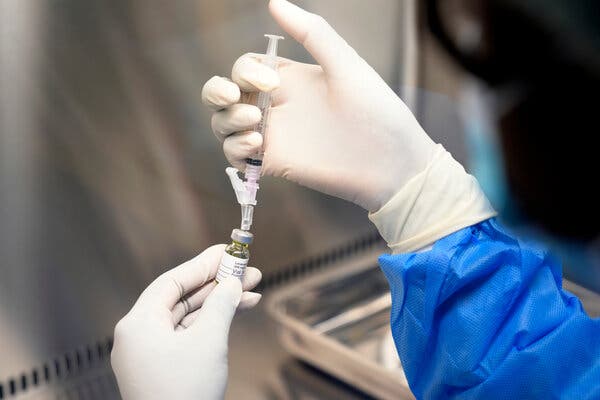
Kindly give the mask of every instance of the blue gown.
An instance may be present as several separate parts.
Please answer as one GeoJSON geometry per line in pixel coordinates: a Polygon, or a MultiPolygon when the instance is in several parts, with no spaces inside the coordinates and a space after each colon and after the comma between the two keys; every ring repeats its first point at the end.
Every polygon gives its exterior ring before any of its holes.
{"type": "Polygon", "coordinates": [[[394,255],[381,255],[379,262],[390,284],[392,297],[391,322],[393,336],[411,389],[418,399],[600,399],[600,319],[592,319],[585,313],[578,298],[562,289],[561,264],[541,248],[513,237],[494,218],[451,234],[436,242],[431,251],[394,255]]]}

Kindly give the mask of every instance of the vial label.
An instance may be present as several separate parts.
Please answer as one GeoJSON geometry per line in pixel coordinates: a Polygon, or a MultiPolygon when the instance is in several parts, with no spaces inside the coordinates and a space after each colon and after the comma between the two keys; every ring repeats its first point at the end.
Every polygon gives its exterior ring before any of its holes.
{"type": "Polygon", "coordinates": [[[219,282],[225,279],[229,276],[232,275],[240,279],[244,276],[245,269],[248,263],[248,259],[244,259],[236,257],[224,252],[222,257],[220,263],[216,278],[216,281],[219,282]]]}

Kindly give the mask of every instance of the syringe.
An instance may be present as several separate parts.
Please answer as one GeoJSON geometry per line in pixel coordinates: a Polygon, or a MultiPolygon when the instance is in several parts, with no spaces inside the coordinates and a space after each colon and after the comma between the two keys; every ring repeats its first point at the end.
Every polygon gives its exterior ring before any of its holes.
{"type": "MultiPolygon", "coordinates": [[[[246,159],[246,165],[245,176],[247,189],[252,193],[251,197],[255,198],[261,171],[263,155],[261,151],[253,157],[246,159]]],[[[271,92],[259,92],[257,102],[257,106],[260,110],[262,115],[260,122],[256,125],[255,130],[260,133],[264,137],[270,109],[271,105],[271,92]]],[[[278,41],[285,38],[281,36],[269,34],[264,34],[268,39],[268,46],[262,63],[270,68],[276,70],[277,66],[277,53],[278,41]]],[[[243,208],[241,213],[244,214],[243,208]]]]}
{"type": "MultiPolygon", "coordinates": [[[[238,200],[241,206],[241,230],[249,231],[253,221],[253,209],[256,204],[256,195],[259,188],[258,182],[260,178],[263,154],[262,150],[254,156],[246,159],[245,182],[242,182],[237,175],[237,169],[231,168],[226,169],[230,178],[238,200]]],[[[257,102],[257,106],[260,110],[262,115],[260,122],[256,125],[255,130],[264,136],[271,106],[271,92],[259,92],[257,102]]],[[[269,41],[265,56],[262,60],[263,64],[275,70],[277,69],[277,54],[278,40],[285,39],[281,36],[269,34],[265,34],[269,41]]]]}

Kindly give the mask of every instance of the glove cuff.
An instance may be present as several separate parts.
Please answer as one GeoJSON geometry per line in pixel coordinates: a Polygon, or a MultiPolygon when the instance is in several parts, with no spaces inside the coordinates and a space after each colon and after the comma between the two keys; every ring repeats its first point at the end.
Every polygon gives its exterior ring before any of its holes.
{"type": "Polygon", "coordinates": [[[426,169],[411,179],[379,210],[369,214],[369,218],[375,225],[384,239],[395,254],[418,250],[432,244],[439,239],[459,230],[495,216],[495,212],[475,178],[467,173],[463,167],[438,143],[433,156],[426,169]]]}

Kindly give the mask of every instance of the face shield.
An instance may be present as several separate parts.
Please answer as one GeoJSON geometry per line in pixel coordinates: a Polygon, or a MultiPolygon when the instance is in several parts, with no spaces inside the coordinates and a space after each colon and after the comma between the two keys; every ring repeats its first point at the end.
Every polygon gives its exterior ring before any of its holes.
{"type": "MultiPolygon", "coordinates": [[[[600,43],[596,43],[586,31],[585,7],[558,0],[549,2],[546,7],[533,10],[534,0],[516,2],[509,0],[472,1],[468,0],[428,0],[427,15],[430,29],[454,59],[477,79],[476,84],[466,88],[467,97],[477,97],[466,102],[470,105],[463,112],[466,121],[485,118],[486,130],[498,138],[495,142],[502,157],[506,185],[522,215],[543,229],[559,237],[582,241],[594,241],[600,233],[600,213],[597,209],[600,197],[588,189],[594,174],[596,153],[589,132],[597,131],[596,110],[587,99],[595,97],[600,89],[600,43]],[[576,36],[589,39],[575,40],[576,36]]],[[[473,126],[481,123],[466,122],[471,131],[482,129],[473,126]]]]}
{"type": "Polygon", "coordinates": [[[565,262],[565,275],[600,290],[600,209],[600,198],[592,182],[597,181],[596,150],[591,135],[598,127],[596,111],[587,99],[594,98],[600,89],[600,75],[598,22],[594,24],[588,15],[600,15],[588,9],[600,7],[590,2],[569,2],[554,0],[536,8],[535,0],[524,1],[498,0],[479,1],[465,0],[427,0],[427,13],[429,28],[446,50],[474,78],[463,87],[460,111],[465,126],[472,171],[506,224],[520,232],[547,242],[565,262]]]}

